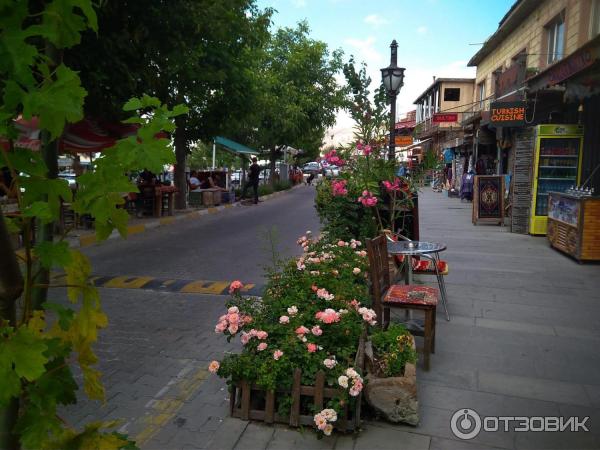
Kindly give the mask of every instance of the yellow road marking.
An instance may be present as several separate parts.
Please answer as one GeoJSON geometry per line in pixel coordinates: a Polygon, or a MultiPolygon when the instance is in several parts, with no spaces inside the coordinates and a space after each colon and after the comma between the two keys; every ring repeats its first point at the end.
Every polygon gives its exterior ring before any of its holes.
{"type": "Polygon", "coordinates": [[[165,217],[160,219],[160,224],[163,225],[167,225],[172,223],[176,220],[175,219],[174,217],[165,217]]]}
{"type": "Polygon", "coordinates": [[[179,292],[186,293],[216,294],[220,294],[223,290],[229,286],[230,282],[215,282],[197,281],[189,283],[180,289],[179,292]]]}
{"type": "Polygon", "coordinates": [[[247,292],[254,288],[255,286],[255,284],[249,283],[247,284],[245,284],[241,289],[242,292],[247,292]]]}
{"type": "Polygon", "coordinates": [[[95,234],[89,234],[91,235],[80,236],[79,240],[80,242],[80,246],[83,247],[89,246],[95,243],[97,239],[95,234]]]}
{"type": "Polygon", "coordinates": [[[144,232],[145,230],[145,225],[143,224],[139,224],[141,225],[135,225],[129,226],[127,227],[127,231],[128,235],[131,235],[144,232]]]}
{"type": "Polygon", "coordinates": [[[111,288],[119,288],[123,289],[134,288],[140,288],[144,285],[155,278],[151,277],[136,277],[124,276],[120,276],[112,279],[105,283],[102,287],[111,288]]]}
{"type": "Polygon", "coordinates": [[[214,214],[218,212],[218,209],[214,207],[210,207],[209,209],[208,207],[208,211],[210,214],[214,214]]]}
{"type": "Polygon", "coordinates": [[[204,369],[198,369],[189,377],[183,378],[173,385],[165,398],[156,400],[151,406],[152,412],[142,418],[144,425],[143,429],[136,435],[134,439],[137,445],[140,447],[151,439],[166,424],[171,421],[184,404],[196,391],[206,379],[208,375],[208,371],[204,369]],[[169,396],[170,390],[172,392],[169,396]]]}

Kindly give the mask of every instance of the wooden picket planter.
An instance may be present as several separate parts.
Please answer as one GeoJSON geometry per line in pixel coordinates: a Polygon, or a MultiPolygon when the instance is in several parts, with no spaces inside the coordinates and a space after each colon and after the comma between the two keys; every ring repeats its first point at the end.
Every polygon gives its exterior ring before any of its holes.
{"type": "MultiPolygon", "coordinates": [[[[292,389],[284,389],[268,390],[244,381],[232,386],[230,396],[230,416],[245,420],[251,420],[262,421],[269,424],[282,423],[295,427],[314,425],[314,412],[302,409],[303,399],[308,397],[312,399],[316,412],[322,411],[328,400],[340,394],[340,389],[325,386],[325,375],[322,370],[316,373],[314,386],[301,385],[302,371],[299,367],[294,370],[292,389]],[[289,415],[278,415],[276,405],[279,398],[290,395],[293,397],[289,415]]],[[[360,420],[362,393],[356,397],[355,407],[351,409],[346,403],[343,413],[333,425],[338,431],[351,432],[360,428],[360,420]]],[[[362,370],[364,365],[364,339],[361,337],[355,361],[355,367],[362,370]]]]}

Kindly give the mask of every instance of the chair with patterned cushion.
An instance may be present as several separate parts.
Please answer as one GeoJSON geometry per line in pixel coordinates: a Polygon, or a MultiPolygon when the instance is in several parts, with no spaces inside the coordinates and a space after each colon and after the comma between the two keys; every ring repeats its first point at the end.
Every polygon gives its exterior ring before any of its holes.
{"type": "MultiPolygon", "coordinates": [[[[450,321],[447,305],[447,294],[444,277],[449,274],[449,265],[446,261],[439,258],[439,254],[435,253],[433,256],[425,254],[408,258],[411,262],[412,266],[412,271],[414,275],[433,275],[437,277],[441,297],[447,320],[450,321]]],[[[392,233],[388,231],[385,233],[389,240],[394,241],[402,240],[411,241],[410,239],[398,233],[392,233]]],[[[407,259],[404,255],[394,255],[394,261],[401,268],[407,259]]]]}
{"type": "Polygon", "coordinates": [[[424,329],[411,330],[412,334],[424,337],[424,345],[422,349],[425,370],[429,370],[430,354],[435,352],[435,332],[436,312],[439,294],[438,290],[429,286],[415,285],[390,284],[388,263],[387,240],[386,236],[382,235],[366,242],[370,268],[370,277],[373,300],[373,307],[383,328],[389,327],[391,308],[408,311],[413,310],[423,310],[425,315],[424,329]]]}

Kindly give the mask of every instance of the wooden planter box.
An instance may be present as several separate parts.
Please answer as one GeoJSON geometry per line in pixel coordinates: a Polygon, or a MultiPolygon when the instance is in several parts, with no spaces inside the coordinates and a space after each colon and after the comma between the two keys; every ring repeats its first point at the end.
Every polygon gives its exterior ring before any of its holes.
{"type": "MultiPolygon", "coordinates": [[[[251,420],[262,421],[266,423],[284,423],[293,427],[308,426],[314,426],[314,415],[324,409],[328,400],[338,395],[342,390],[325,386],[325,374],[322,370],[316,373],[314,386],[301,385],[302,371],[299,367],[294,370],[292,389],[284,389],[268,390],[244,381],[231,387],[230,400],[230,416],[245,420],[251,420]],[[277,413],[277,404],[282,397],[291,395],[292,401],[289,415],[281,415],[277,413]],[[315,411],[311,411],[307,408],[303,408],[303,398],[311,398],[314,405],[315,411]]],[[[333,424],[335,429],[344,432],[351,432],[360,428],[360,420],[362,393],[356,397],[355,407],[351,409],[347,403],[342,413],[333,424]]],[[[364,339],[361,338],[355,361],[355,367],[362,370],[364,362],[364,339]]]]}

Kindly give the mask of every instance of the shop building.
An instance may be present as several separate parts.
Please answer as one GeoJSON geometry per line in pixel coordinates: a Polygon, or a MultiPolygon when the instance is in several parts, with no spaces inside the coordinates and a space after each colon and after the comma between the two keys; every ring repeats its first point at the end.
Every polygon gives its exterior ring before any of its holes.
{"type": "Polygon", "coordinates": [[[501,21],[498,28],[471,59],[468,65],[477,67],[472,109],[463,116],[462,124],[465,136],[472,136],[475,165],[487,173],[506,174],[507,197],[512,231],[521,233],[546,234],[547,195],[552,191],[565,191],[573,185],[587,183],[587,187],[600,188],[600,149],[598,124],[600,120],[600,0],[517,0],[501,21]]]}

